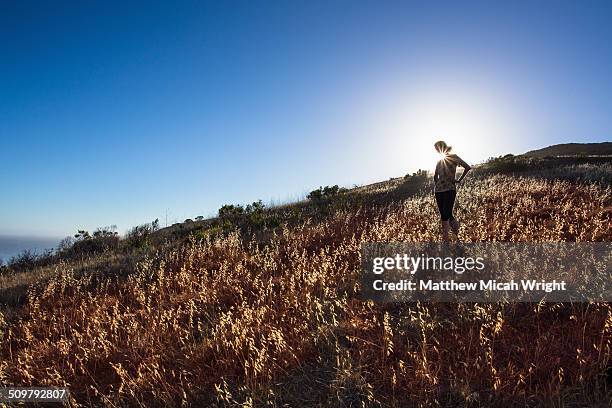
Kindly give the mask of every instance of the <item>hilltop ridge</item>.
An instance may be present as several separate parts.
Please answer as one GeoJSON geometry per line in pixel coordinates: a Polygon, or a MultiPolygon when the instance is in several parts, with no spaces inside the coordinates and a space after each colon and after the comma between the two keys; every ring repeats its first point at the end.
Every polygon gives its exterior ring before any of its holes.
{"type": "Polygon", "coordinates": [[[543,158],[553,156],[603,156],[612,155],[612,142],[603,142],[599,143],[569,143],[552,145],[544,148],[528,151],[521,156],[543,158]]]}

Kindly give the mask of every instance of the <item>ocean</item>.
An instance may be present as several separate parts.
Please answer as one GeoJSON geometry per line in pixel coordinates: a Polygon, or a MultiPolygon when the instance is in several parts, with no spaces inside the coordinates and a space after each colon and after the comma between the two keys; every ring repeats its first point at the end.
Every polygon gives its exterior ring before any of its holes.
{"type": "Polygon", "coordinates": [[[0,236],[0,258],[6,263],[14,256],[19,254],[25,250],[29,250],[40,254],[49,249],[55,249],[62,238],[21,237],[9,236],[0,236]]]}

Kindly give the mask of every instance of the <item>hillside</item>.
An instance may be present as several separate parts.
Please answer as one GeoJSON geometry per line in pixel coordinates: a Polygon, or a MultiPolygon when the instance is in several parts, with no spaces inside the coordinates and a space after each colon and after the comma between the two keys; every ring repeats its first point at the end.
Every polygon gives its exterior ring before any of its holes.
{"type": "Polygon", "coordinates": [[[544,148],[527,152],[523,154],[523,156],[530,157],[539,157],[537,158],[560,156],[605,156],[612,155],[612,142],[605,142],[601,143],[572,143],[552,145],[544,148]]]}
{"type": "MultiPolygon", "coordinates": [[[[344,191],[331,190],[299,203],[273,208],[227,206],[217,218],[186,223],[120,240],[110,234],[84,239],[86,249],[104,248],[99,252],[70,252],[29,269],[0,273],[0,298],[7,306],[0,310],[0,379],[9,384],[69,386],[74,403],[84,406],[304,406],[308,407],[397,406],[604,406],[612,396],[607,381],[612,343],[612,306],[608,304],[443,303],[379,304],[360,300],[360,248],[364,242],[439,241],[438,214],[431,193],[431,179],[422,173],[344,191]]],[[[611,161],[589,160],[538,167],[537,157],[508,173],[497,170],[496,163],[476,169],[459,191],[457,214],[462,223],[462,236],[466,242],[612,241],[611,161]]]]}

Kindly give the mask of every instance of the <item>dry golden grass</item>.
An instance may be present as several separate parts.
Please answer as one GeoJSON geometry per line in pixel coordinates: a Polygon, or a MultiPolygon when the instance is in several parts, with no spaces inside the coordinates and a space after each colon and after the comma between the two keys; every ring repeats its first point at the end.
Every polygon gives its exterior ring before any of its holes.
{"type": "MultiPolygon", "coordinates": [[[[236,234],[216,240],[193,241],[144,261],[127,278],[109,277],[100,282],[87,274],[77,274],[69,264],[50,280],[30,287],[26,305],[2,327],[0,380],[11,384],[69,386],[76,405],[131,406],[419,406],[606,405],[610,402],[609,369],[612,334],[612,308],[610,304],[408,304],[379,305],[359,300],[360,245],[372,241],[438,241],[437,211],[429,193],[379,207],[367,207],[337,212],[323,222],[308,221],[279,233],[265,244],[243,240],[236,234]]],[[[612,194],[609,188],[586,184],[495,176],[467,183],[460,192],[458,213],[465,241],[611,241],[612,194]]]]}

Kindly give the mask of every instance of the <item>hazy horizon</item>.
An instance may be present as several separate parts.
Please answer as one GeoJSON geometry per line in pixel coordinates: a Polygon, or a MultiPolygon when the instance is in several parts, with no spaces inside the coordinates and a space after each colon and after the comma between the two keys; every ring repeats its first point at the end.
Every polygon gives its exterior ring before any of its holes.
{"type": "Polygon", "coordinates": [[[63,238],[52,237],[28,236],[16,236],[0,235],[0,259],[7,263],[10,259],[26,250],[29,250],[39,254],[48,249],[55,249],[59,243],[63,238]]]}

